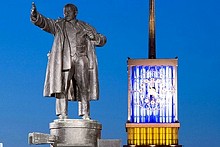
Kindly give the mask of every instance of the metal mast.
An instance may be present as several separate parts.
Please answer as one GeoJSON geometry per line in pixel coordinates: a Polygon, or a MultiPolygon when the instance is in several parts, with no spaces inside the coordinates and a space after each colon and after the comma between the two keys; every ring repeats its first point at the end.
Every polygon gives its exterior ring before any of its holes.
{"type": "Polygon", "coordinates": [[[149,47],[148,58],[151,59],[156,59],[156,52],[155,37],[155,0],[150,0],[149,13],[150,11],[149,22],[149,47]]]}

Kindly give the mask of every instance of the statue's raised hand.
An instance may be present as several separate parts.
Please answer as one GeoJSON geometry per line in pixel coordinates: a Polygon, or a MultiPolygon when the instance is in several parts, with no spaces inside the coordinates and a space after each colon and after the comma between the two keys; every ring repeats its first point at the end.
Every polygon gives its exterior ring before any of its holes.
{"type": "Polygon", "coordinates": [[[37,15],[37,11],[36,6],[34,2],[32,2],[31,14],[32,20],[33,18],[36,19],[37,15]]]}

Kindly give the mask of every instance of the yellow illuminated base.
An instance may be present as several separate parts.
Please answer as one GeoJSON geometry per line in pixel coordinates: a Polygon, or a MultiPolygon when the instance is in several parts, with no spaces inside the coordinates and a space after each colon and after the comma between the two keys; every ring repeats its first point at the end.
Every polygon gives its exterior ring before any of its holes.
{"type": "Polygon", "coordinates": [[[127,144],[130,145],[178,145],[178,130],[180,126],[180,124],[178,123],[161,123],[163,124],[157,123],[143,123],[139,124],[135,123],[128,123],[126,124],[127,136],[127,144]]]}

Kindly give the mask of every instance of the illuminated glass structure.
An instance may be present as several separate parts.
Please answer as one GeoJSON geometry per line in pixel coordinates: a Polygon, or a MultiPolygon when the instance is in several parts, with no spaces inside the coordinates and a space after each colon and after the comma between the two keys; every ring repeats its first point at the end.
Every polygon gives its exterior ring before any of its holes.
{"type": "Polygon", "coordinates": [[[128,62],[128,123],[126,123],[126,127],[128,139],[127,142],[128,146],[134,145],[139,146],[150,146],[154,145],[159,146],[170,146],[179,147],[178,142],[178,130],[180,126],[178,122],[177,107],[178,106],[177,99],[177,59],[129,59],[128,62]]]}
{"type": "Polygon", "coordinates": [[[178,144],[178,132],[180,125],[178,121],[178,113],[177,90],[177,71],[178,59],[156,59],[155,26],[155,0],[149,0],[150,3],[149,8],[150,12],[149,21],[149,46],[148,59],[128,59],[128,113],[128,117],[126,125],[127,137],[127,145],[124,145],[124,147],[181,147],[183,146],[178,144]]]}
{"type": "Polygon", "coordinates": [[[143,62],[145,64],[138,64],[138,62],[133,65],[128,65],[130,92],[129,90],[130,112],[129,121],[133,123],[173,123],[177,121],[177,98],[176,76],[177,67],[176,60],[163,60],[163,65],[153,63],[151,62],[156,62],[159,60],[139,60],[139,62],[143,62]],[[173,64],[165,63],[169,61],[169,62],[173,64]]]}

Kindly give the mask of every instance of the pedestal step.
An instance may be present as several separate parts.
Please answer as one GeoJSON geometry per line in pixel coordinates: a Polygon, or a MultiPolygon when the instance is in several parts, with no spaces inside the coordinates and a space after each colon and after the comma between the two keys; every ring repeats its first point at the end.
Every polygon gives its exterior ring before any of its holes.
{"type": "Polygon", "coordinates": [[[94,147],[91,145],[69,145],[63,144],[59,144],[56,146],[54,147],[94,147]]]}
{"type": "Polygon", "coordinates": [[[182,145],[125,145],[122,147],[182,147],[182,145]]]}
{"type": "Polygon", "coordinates": [[[121,147],[121,140],[117,139],[99,139],[98,142],[98,147],[121,147]]]}

